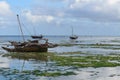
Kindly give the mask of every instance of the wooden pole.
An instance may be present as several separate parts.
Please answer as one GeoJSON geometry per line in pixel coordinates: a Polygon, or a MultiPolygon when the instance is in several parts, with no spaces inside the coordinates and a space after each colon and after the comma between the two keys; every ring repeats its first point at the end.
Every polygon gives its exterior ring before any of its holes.
{"type": "Polygon", "coordinates": [[[22,29],[19,18],[19,15],[17,13],[17,17],[20,29],[22,36],[24,43],[25,41],[24,35],[22,29]]]}

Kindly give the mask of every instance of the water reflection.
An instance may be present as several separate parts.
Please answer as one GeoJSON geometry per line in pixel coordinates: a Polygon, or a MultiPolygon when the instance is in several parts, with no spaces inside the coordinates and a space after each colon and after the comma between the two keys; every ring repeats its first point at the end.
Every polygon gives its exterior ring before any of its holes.
{"type": "Polygon", "coordinates": [[[9,64],[7,64],[11,61],[7,58],[5,58],[1,57],[1,54],[0,57],[0,68],[9,68],[9,64]]]}
{"type": "Polygon", "coordinates": [[[0,63],[1,61],[0,67],[5,67],[3,68],[7,67],[12,69],[16,69],[21,71],[26,70],[33,70],[39,68],[37,67],[43,65],[41,64],[48,65],[49,55],[48,53],[10,53],[2,55],[5,57],[0,56],[0,63]]]}
{"type": "Polygon", "coordinates": [[[47,53],[19,53],[15,52],[17,53],[10,53],[5,55],[5,56],[9,56],[14,59],[15,57],[16,59],[29,60],[31,59],[43,61],[48,61],[48,57],[47,53]]]}
{"type": "Polygon", "coordinates": [[[120,70],[120,67],[110,67],[104,68],[106,67],[100,68],[94,68],[88,67],[90,68],[83,68],[76,71],[77,75],[66,76],[54,77],[40,77],[36,80],[119,80],[120,78],[120,72],[117,70],[120,70]]]}

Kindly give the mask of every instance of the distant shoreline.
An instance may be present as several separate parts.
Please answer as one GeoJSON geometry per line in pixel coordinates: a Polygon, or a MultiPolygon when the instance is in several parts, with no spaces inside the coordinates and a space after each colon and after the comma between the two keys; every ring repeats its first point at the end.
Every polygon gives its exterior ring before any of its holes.
{"type": "MultiPolygon", "coordinates": [[[[120,37],[120,35],[78,35],[76,36],[83,37],[120,37]]],[[[44,35],[42,36],[49,37],[69,37],[71,35],[44,35]]],[[[0,35],[0,37],[23,37],[20,35],[0,35]]],[[[23,35],[26,37],[30,37],[32,35],[23,35]]]]}

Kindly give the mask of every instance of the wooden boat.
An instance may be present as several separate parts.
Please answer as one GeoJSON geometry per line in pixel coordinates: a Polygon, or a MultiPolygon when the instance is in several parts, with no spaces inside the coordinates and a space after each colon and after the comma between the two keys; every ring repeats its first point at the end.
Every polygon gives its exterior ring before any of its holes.
{"type": "Polygon", "coordinates": [[[2,47],[3,49],[9,52],[47,52],[48,50],[48,40],[47,39],[43,39],[47,42],[43,43],[39,43],[38,40],[31,41],[31,40],[24,42],[22,42],[10,41],[12,48],[10,47],[2,47]]]}
{"type": "Polygon", "coordinates": [[[9,52],[47,52],[48,50],[48,41],[46,38],[45,43],[39,43],[37,40],[31,41],[22,42],[10,41],[12,47],[2,47],[3,49],[9,52]]]}
{"type": "Polygon", "coordinates": [[[47,52],[48,50],[48,46],[45,44],[39,44],[41,45],[33,44],[29,44],[31,45],[26,44],[28,45],[18,47],[10,48],[6,47],[2,47],[3,49],[9,52],[47,52]]]}
{"type": "Polygon", "coordinates": [[[72,35],[68,38],[73,39],[77,39],[78,37],[78,36],[73,34],[73,26],[72,29],[72,35]]]}
{"type": "Polygon", "coordinates": [[[41,39],[43,38],[43,35],[34,35],[30,36],[34,39],[38,39],[36,38],[41,39]]]}
{"type": "Polygon", "coordinates": [[[72,35],[71,37],[70,35],[70,39],[77,39],[79,37],[75,35],[72,35]]]}
{"type": "Polygon", "coordinates": [[[40,42],[38,40],[30,41],[32,40],[26,41],[25,40],[22,30],[20,23],[19,17],[17,14],[17,17],[19,24],[22,35],[23,39],[23,42],[10,41],[12,47],[2,47],[3,49],[9,52],[47,52],[48,50],[48,39],[42,39],[46,42],[42,43],[38,43],[40,42]]]}
{"type": "Polygon", "coordinates": [[[32,35],[30,36],[34,39],[42,39],[43,37],[43,35],[41,33],[40,35],[36,34],[36,28],[33,26],[34,35],[32,35]]]}

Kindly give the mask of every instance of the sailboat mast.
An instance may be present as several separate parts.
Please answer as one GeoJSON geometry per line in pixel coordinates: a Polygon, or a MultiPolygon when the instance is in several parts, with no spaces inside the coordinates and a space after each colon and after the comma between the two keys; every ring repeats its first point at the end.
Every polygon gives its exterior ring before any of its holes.
{"type": "Polygon", "coordinates": [[[72,31],[72,37],[73,35],[73,27],[71,25],[72,31]]]}
{"type": "Polygon", "coordinates": [[[17,13],[17,18],[20,28],[20,29],[22,36],[24,43],[25,41],[24,35],[22,29],[19,18],[19,15],[17,13]]]}
{"type": "Polygon", "coordinates": [[[36,30],[34,26],[33,25],[34,35],[36,35],[36,30]]]}

